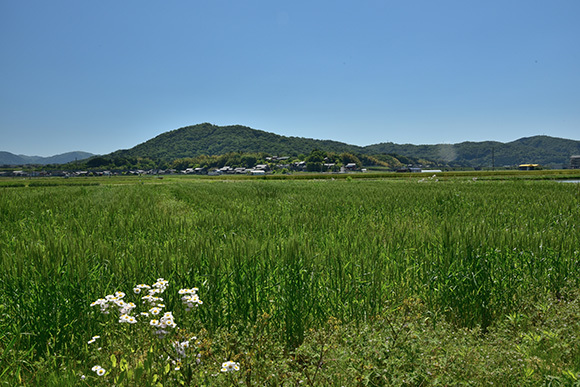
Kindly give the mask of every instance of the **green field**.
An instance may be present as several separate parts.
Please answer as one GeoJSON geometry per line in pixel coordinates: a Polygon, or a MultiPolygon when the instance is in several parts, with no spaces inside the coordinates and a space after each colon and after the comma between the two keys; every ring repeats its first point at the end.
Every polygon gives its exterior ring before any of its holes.
{"type": "Polygon", "coordinates": [[[0,385],[316,385],[442,385],[467,384],[573,385],[580,374],[580,297],[580,185],[538,180],[495,180],[502,177],[483,173],[478,180],[462,173],[431,178],[406,175],[396,179],[274,179],[110,178],[80,180],[0,180],[0,385]],[[160,339],[151,330],[148,318],[137,316],[138,324],[119,324],[117,314],[103,315],[90,303],[121,290],[142,309],[141,297],[131,291],[136,284],[153,284],[160,277],[170,282],[164,296],[164,309],[173,312],[180,331],[171,332],[180,340],[197,336],[179,370],[170,361],[173,336],[160,339]],[[203,304],[185,313],[177,289],[196,287],[203,304]],[[220,373],[220,364],[228,359],[239,363],[240,371],[220,373]],[[90,369],[97,363],[108,371],[102,378],[90,369]],[[86,342],[100,334],[101,351],[86,342]]]}

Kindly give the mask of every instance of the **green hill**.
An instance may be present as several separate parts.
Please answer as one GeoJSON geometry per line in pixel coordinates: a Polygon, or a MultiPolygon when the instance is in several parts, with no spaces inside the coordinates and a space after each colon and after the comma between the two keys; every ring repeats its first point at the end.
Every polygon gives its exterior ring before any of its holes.
{"type": "Polygon", "coordinates": [[[570,156],[580,154],[580,141],[552,137],[543,135],[518,139],[512,142],[505,143],[489,141],[481,142],[465,142],[454,144],[421,145],[385,143],[376,144],[365,147],[364,151],[370,154],[398,154],[413,157],[417,157],[444,162],[451,166],[478,167],[491,167],[493,164],[500,167],[506,165],[512,166],[524,163],[536,163],[548,167],[559,168],[569,165],[570,156]]]}
{"type": "Polygon", "coordinates": [[[232,152],[257,153],[263,152],[273,155],[281,155],[296,156],[300,154],[309,154],[314,148],[338,153],[347,152],[362,153],[361,147],[330,140],[319,140],[296,137],[287,137],[239,125],[219,127],[208,123],[204,123],[174,130],[161,134],[154,138],[127,150],[120,150],[108,155],[112,157],[148,157],[156,160],[169,161],[180,158],[204,155],[220,155],[232,152]]]}
{"type": "Polygon", "coordinates": [[[91,153],[79,151],[69,152],[48,157],[37,156],[17,155],[8,152],[0,151],[0,165],[27,165],[34,164],[38,165],[57,164],[62,164],[78,160],[86,159],[94,155],[91,153]]]}
{"type": "Polygon", "coordinates": [[[389,142],[362,147],[335,141],[283,136],[268,132],[238,125],[220,127],[209,123],[203,123],[166,132],[130,149],[117,151],[103,157],[107,159],[145,158],[165,162],[170,162],[176,159],[194,157],[202,155],[222,155],[233,152],[240,153],[265,153],[270,155],[287,156],[307,155],[316,148],[327,152],[341,153],[346,152],[359,155],[381,156],[394,155],[401,161],[403,156],[416,160],[421,159],[427,163],[440,166],[447,165],[453,167],[500,167],[505,165],[512,166],[524,163],[536,163],[547,167],[558,168],[569,166],[570,155],[580,154],[580,141],[544,136],[529,137],[506,143],[491,141],[428,145],[396,144],[389,142]]]}

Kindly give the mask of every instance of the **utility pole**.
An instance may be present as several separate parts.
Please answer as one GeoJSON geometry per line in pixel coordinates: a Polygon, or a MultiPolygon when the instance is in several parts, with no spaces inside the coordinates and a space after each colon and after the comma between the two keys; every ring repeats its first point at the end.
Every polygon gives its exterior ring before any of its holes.
{"type": "Polygon", "coordinates": [[[494,151],[494,147],[492,147],[492,169],[494,172],[495,168],[495,162],[494,151]]]}

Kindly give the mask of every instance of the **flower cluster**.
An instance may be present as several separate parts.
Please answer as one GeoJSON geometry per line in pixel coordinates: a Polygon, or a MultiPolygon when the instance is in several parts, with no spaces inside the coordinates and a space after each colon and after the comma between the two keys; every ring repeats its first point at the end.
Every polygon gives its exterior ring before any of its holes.
{"type": "MultiPolygon", "coordinates": [[[[176,341],[172,343],[172,345],[176,353],[175,357],[179,360],[183,360],[186,356],[186,348],[190,348],[190,344],[189,341],[184,341],[182,342],[176,341]]],[[[196,340],[196,337],[193,337],[192,340],[196,340]]]]}
{"type": "Polygon", "coordinates": [[[151,286],[144,284],[138,284],[133,290],[135,294],[140,294],[143,289],[150,289],[151,287],[151,286]]]}
{"type": "Polygon", "coordinates": [[[119,318],[119,323],[128,323],[133,324],[137,323],[137,321],[134,317],[127,314],[122,314],[119,318]]]}
{"type": "MultiPolygon", "coordinates": [[[[171,329],[178,329],[172,311],[164,311],[165,305],[161,296],[168,287],[169,281],[159,277],[153,285],[141,284],[137,285],[133,288],[133,292],[138,295],[147,293],[141,297],[142,303],[148,309],[137,314],[136,317],[145,317],[149,319],[149,326],[155,328],[154,332],[161,340],[167,335],[171,329]]],[[[135,303],[125,301],[125,293],[119,291],[112,295],[108,295],[93,302],[90,306],[99,306],[101,313],[109,314],[111,310],[116,310],[119,314],[118,322],[122,324],[137,324],[138,320],[132,313],[136,307],[135,303]]],[[[179,370],[182,362],[186,357],[186,349],[190,348],[190,340],[171,342],[174,352],[168,358],[174,365],[174,370],[179,370]]],[[[185,288],[178,291],[182,302],[185,306],[187,312],[203,303],[197,294],[198,288],[185,288]]],[[[239,369],[239,364],[231,362],[222,364],[222,368],[230,371],[239,369]]],[[[101,377],[107,372],[100,366],[95,366],[91,369],[101,377]]],[[[93,336],[88,344],[94,343],[101,336],[93,336]]],[[[201,354],[197,354],[194,361],[201,363],[201,354]]],[[[194,336],[191,340],[198,340],[194,336]]]]}
{"type": "Polygon", "coordinates": [[[429,180],[429,181],[433,181],[437,182],[440,180],[436,179],[436,174],[435,174],[432,176],[427,178],[423,178],[417,181],[420,183],[425,182],[429,180]]]}
{"type": "Polygon", "coordinates": [[[232,361],[228,361],[223,363],[222,364],[221,372],[228,372],[239,371],[239,363],[237,363],[232,361]]]}
{"type": "Polygon", "coordinates": [[[154,296],[150,294],[143,297],[142,297],[144,305],[147,302],[152,305],[155,305],[164,301],[163,298],[154,296]]]}
{"type": "Polygon", "coordinates": [[[98,299],[94,302],[90,304],[91,307],[99,305],[102,313],[107,314],[109,313],[108,308],[109,307],[107,299],[100,299],[102,298],[98,299]]]}
{"type": "Polygon", "coordinates": [[[171,312],[167,312],[158,320],[154,319],[149,322],[152,327],[160,328],[154,332],[161,338],[166,337],[164,336],[169,332],[164,329],[168,327],[175,329],[178,325],[174,322],[174,318],[171,312]]]}
{"type": "Polygon", "coordinates": [[[134,293],[140,293],[142,289],[147,289],[148,293],[147,295],[142,297],[144,303],[148,302],[151,306],[152,305],[163,308],[165,306],[161,303],[164,301],[163,298],[156,296],[156,294],[162,294],[166,289],[169,282],[162,278],[158,278],[156,282],[152,286],[146,285],[137,285],[134,289],[134,293]],[[136,290],[139,289],[139,291],[136,290]]]}
{"type": "MultiPolygon", "coordinates": [[[[102,314],[109,314],[111,306],[116,306],[120,315],[119,319],[119,323],[125,323],[134,324],[138,321],[131,313],[137,306],[131,302],[126,302],[122,299],[127,295],[123,292],[119,291],[112,295],[108,295],[104,298],[101,298],[92,303],[91,306],[99,306],[102,314]]],[[[158,315],[165,306],[163,303],[163,298],[155,296],[165,291],[169,282],[162,278],[158,278],[156,282],[152,285],[141,284],[134,287],[133,292],[139,295],[142,291],[147,290],[148,294],[142,298],[144,303],[148,303],[154,307],[147,312],[142,312],[141,316],[149,316],[149,312],[153,315],[158,315]]],[[[177,325],[173,322],[173,317],[169,311],[169,316],[165,315],[161,322],[162,327],[168,326],[173,328],[177,325]]]]}
{"type": "Polygon", "coordinates": [[[113,305],[117,307],[120,314],[127,314],[131,312],[136,306],[135,304],[130,302],[128,303],[123,300],[125,293],[119,291],[112,295],[108,295],[104,298],[105,299],[101,298],[92,303],[90,307],[99,305],[100,311],[104,314],[109,314],[109,307],[113,305]]]}
{"type": "Polygon", "coordinates": [[[92,371],[96,372],[98,376],[103,376],[106,372],[106,370],[100,366],[98,365],[94,365],[96,366],[92,367],[92,371]]]}
{"type": "Polygon", "coordinates": [[[182,297],[181,299],[183,304],[186,305],[186,311],[190,311],[195,306],[196,308],[199,304],[200,305],[204,303],[198,298],[200,297],[196,294],[198,290],[199,289],[194,287],[194,288],[189,289],[185,288],[179,290],[179,294],[183,296],[182,297]]]}

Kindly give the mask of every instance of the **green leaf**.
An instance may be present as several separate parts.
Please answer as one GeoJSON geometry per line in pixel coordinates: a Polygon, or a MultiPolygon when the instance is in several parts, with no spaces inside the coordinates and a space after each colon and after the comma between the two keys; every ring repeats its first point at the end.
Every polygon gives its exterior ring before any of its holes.
{"type": "Polygon", "coordinates": [[[112,368],[115,368],[117,363],[117,360],[115,355],[113,354],[112,353],[110,357],[111,363],[112,368]]]}
{"type": "Polygon", "coordinates": [[[126,372],[121,372],[115,379],[115,384],[120,386],[126,377],[126,372]]]}
{"type": "Polygon", "coordinates": [[[141,377],[143,375],[144,369],[142,365],[140,363],[135,370],[135,380],[138,381],[141,377]]]}
{"type": "Polygon", "coordinates": [[[119,361],[120,366],[120,370],[122,370],[123,371],[128,369],[128,363],[126,359],[125,358],[121,358],[120,363],[119,361]]]}

